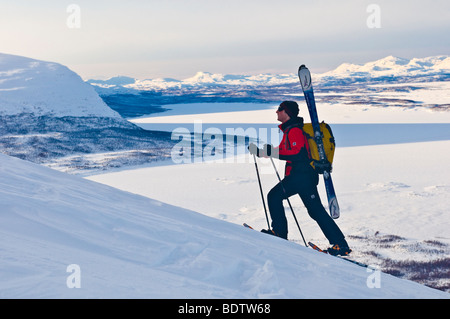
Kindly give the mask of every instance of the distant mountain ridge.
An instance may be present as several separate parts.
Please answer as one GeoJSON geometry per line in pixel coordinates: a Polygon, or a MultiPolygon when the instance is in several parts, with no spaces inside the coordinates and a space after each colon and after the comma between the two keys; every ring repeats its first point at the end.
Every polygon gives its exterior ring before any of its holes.
{"type": "MultiPolygon", "coordinates": [[[[295,84],[299,81],[295,70],[290,74],[228,75],[205,72],[198,72],[192,77],[181,80],[163,78],[139,80],[128,77],[120,76],[105,80],[90,79],[86,82],[93,85],[100,94],[106,94],[121,93],[135,91],[156,91],[187,88],[230,86],[275,86],[295,84]]],[[[398,57],[390,56],[374,61],[362,64],[343,63],[334,70],[320,74],[313,74],[316,83],[326,84],[333,81],[346,79],[347,81],[364,79],[371,80],[388,77],[427,77],[434,76],[437,80],[450,77],[450,56],[445,55],[408,59],[398,57]]]]}
{"type": "Polygon", "coordinates": [[[168,78],[147,79],[141,80],[123,76],[114,77],[106,80],[90,79],[86,81],[95,87],[96,91],[101,94],[120,93],[125,93],[133,91],[154,91],[175,89],[188,88],[195,88],[223,86],[264,86],[290,84],[296,82],[297,78],[291,74],[284,74],[236,75],[215,74],[208,72],[197,72],[194,76],[183,80],[168,78]],[[128,80],[124,83],[124,79],[128,80]]]}
{"type": "MultiPolygon", "coordinates": [[[[105,102],[124,117],[131,118],[166,111],[165,105],[185,103],[232,103],[236,102],[253,103],[279,103],[283,100],[292,99],[299,101],[304,99],[295,69],[291,74],[228,75],[205,72],[197,72],[194,76],[181,80],[166,78],[140,80],[124,76],[120,76],[105,80],[88,80],[105,102]]],[[[334,70],[320,74],[315,74],[313,69],[313,80],[318,102],[338,102],[351,104],[372,105],[385,105],[400,107],[422,106],[434,109],[449,109],[449,105],[440,103],[425,103],[413,101],[406,98],[399,99],[394,97],[381,99],[377,96],[368,96],[367,92],[384,91],[381,87],[369,87],[373,84],[389,85],[403,83],[404,87],[396,89],[404,91],[410,91],[418,89],[411,83],[418,83],[450,81],[450,56],[441,55],[424,58],[407,59],[391,56],[375,61],[362,64],[343,63],[334,70]],[[344,93],[353,93],[351,96],[344,93]]]]}
{"type": "Polygon", "coordinates": [[[362,76],[375,78],[385,76],[411,76],[413,77],[431,75],[446,74],[450,74],[450,56],[442,55],[423,58],[414,58],[410,60],[408,59],[391,56],[389,56],[379,60],[362,64],[358,64],[344,63],[334,70],[321,74],[320,78],[325,81],[327,77],[360,77],[362,76]]]}

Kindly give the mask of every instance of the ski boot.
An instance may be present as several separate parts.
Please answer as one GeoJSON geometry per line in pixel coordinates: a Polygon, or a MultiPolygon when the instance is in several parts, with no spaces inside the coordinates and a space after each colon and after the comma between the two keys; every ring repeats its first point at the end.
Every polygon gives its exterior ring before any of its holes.
{"type": "Polygon", "coordinates": [[[269,229],[262,229],[261,232],[267,234],[282,238],[287,240],[287,235],[285,236],[279,234],[274,231],[275,230],[269,229]]]}
{"type": "Polygon", "coordinates": [[[337,244],[334,245],[326,250],[327,253],[334,256],[348,256],[351,252],[352,251],[349,247],[345,246],[340,246],[337,244]]]}

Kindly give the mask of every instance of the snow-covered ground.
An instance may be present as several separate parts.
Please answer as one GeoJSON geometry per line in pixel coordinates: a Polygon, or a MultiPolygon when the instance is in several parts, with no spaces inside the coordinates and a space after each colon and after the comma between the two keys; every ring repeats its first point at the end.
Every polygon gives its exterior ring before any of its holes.
{"type": "Polygon", "coordinates": [[[0,199],[2,203],[0,218],[0,298],[449,298],[447,293],[381,273],[376,269],[367,269],[314,251],[296,243],[265,235],[241,226],[104,185],[0,154],[0,199]]]}

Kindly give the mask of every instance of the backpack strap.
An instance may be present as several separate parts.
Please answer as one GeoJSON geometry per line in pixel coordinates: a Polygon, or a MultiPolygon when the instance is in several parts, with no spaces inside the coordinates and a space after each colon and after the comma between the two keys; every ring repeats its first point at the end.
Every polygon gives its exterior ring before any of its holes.
{"type": "Polygon", "coordinates": [[[309,160],[313,159],[312,158],[310,149],[308,139],[305,132],[304,132],[302,128],[299,124],[295,124],[288,127],[285,132],[286,136],[285,141],[285,148],[289,150],[293,149],[291,147],[291,145],[289,139],[289,132],[292,128],[297,127],[301,130],[304,140],[304,144],[305,146],[308,159],[309,160]]]}

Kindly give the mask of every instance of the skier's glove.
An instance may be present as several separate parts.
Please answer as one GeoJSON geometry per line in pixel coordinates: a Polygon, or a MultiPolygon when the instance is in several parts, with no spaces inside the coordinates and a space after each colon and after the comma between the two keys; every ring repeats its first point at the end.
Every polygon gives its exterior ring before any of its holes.
{"type": "Polygon", "coordinates": [[[261,149],[260,151],[259,149],[254,143],[250,143],[248,147],[248,149],[250,153],[250,154],[255,155],[258,157],[259,157],[261,153],[261,149]]]}
{"type": "Polygon", "coordinates": [[[278,148],[274,148],[273,145],[269,144],[265,144],[263,149],[263,153],[265,157],[269,157],[278,158],[278,148]]]}
{"type": "Polygon", "coordinates": [[[263,149],[263,153],[267,156],[270,157],[272,155],[272,151],[273,147],[271,144],[265,144],[263,149]]]}

